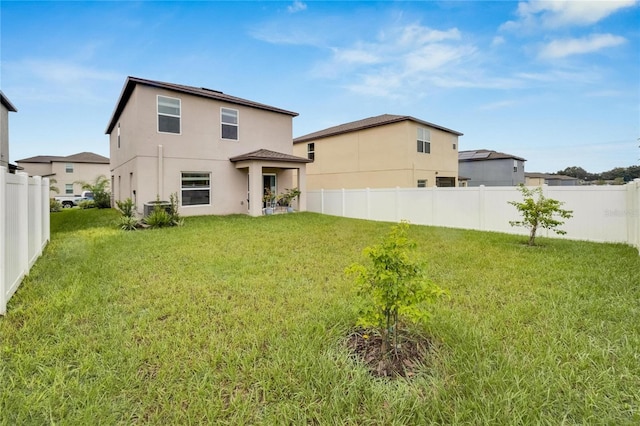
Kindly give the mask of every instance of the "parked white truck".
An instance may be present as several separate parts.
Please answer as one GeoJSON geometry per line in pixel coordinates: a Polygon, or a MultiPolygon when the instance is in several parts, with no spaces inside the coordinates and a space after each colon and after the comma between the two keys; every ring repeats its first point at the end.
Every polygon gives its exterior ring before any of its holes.
{"type": "Polygon", "coordinates": [[[79,202],[87,200],[93,200],[93,193],[90,191],[83,191],[81,195],[65,196],[57,196],[53,198],[61,203],[63,208],[70,208],[78,205],[79,202]]]}

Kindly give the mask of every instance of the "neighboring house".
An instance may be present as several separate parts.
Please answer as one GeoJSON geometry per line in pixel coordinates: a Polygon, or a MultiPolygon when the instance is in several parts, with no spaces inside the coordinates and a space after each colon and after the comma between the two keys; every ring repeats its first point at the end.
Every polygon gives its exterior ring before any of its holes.
{"type": "Polygon", "coordinates": [[[265,187],[277,194],[291,187],[295,170],[295,184],[303,192],[298,201],[298,210],[306,210],[305,178],[306,158],[292,156],[292,121],[297,113],[225,94],[216,90],[128,77],[106,130],[110,141],[111,175],[114,200],[131,199],[135,202],[139,213],[144,212],[144,205],[157,199],[166,200],[173,194],[177,195],[182,216],[243,213],[257,216],[262,214],[265,187]]]}
{"type": "Polygon", "coordinates": [[[53,197],[57,195],[79,195],[82,191],[82,182],[92,183],[101,175],[110,176],[109,158],[90,152],[83,152],[68,156],[38,156],[22,159],[15,162],[21,167],[31,176],[38,176],[47,177],[56,181],[53,185],[59,189],[59,193],[51,191],[50,196],[53,197]]]}
{"type": "Polygon", "coordinates": [[[460,174],[468,177],[468,187],[476,187],[481,185],[488,186],[514,186],[525,183],[524,158],[491,150],[481,149],[479,150],[470,150],[460,151],[458,155],[458,164],[460,174]]]}
{"type": "Polygon", "coordinates": [[[579,184],[579,182],[577,178],[564,175],[554,174],[550,174],[531,172],[525,172],[525,185],[530,186],[540,186],[544,185],[555,186],[575,186],[579,184]]]}
{"type": "Polygon", "coordinates": [[[17,108],[12,104],[2,91],[0,91],[0,162],[0,166],[9,168],[9,133],[8,120],[9,112],[17,112],[17,108]]]}
{"type": "Polygon", "coordinates": [[[462,133],[409,116],[385,114],[336,126],[299,137],[294,139],[294,155],[305,156],[314,162],[307,166],[307,188],[312,189],[370,188],[455,186],[458,175],[458,138],[462,133]]]}

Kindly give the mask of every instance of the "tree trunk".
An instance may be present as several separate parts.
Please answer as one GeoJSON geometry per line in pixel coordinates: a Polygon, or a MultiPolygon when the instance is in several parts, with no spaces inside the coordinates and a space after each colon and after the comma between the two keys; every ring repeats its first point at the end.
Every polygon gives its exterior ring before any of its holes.
{"type": "Polygon", "coordinates": [[[528,244],[530,246],[534,246],[535,244],[535,240],[537,229],[537,225],[534,225],[531,230],[529,239],[528,244]]]}

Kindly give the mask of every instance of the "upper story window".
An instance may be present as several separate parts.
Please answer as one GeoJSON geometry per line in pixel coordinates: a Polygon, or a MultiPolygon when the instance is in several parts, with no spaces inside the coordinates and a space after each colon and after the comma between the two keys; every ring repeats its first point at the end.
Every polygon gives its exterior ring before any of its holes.
{"type": "Polygon", "coordinates": [[[513,170],[514,172],[518,172],[518,161],[516,160],[514,160],[513,165],[513,170]]]}
{"type": "Polygon", "coordinates": [[[121,123],[118,123],[117,132],[117,147],[120,148],[121,144],[120,124],[121,123]]]}
{"type": "Polygon", "coordinates": [[[158,125],[158,132],[167,133],[180,134],[181,130],[181,99],[173,98],[162,96],[158,96],[157,99],[158,125]]]}
{"type": "Polygon", "coordinates": [[[421,179],[417,180],[417,187],[420,188],[426,188],[427,186],[427,180],[425,179],[421,179]]]}
{"type": "Polygon", "coordinates": [[[66,163],[65,166],[65,172],[68,173],[73,173],[74,171],[74,167],[73,163],[66,163]]]}
{"type": "Polygon", "coordinates": [[[238,140],[238,111],[236,110],[225,108],[221,108],[221,129],[222,139],[238,140]]]}
{"type": "Polygon", "coordinates": [[[314,160],[315,158],[315,147],[314,143],[311,143],[307,144],[307,156],[309,160],[314,160]]]}
{"type": "Polygon", "coordinates": [[[420,128],[420,126],[417,130],[417,151],[423,153],[430,153],[430,130],[425,128],[420,128]]]}

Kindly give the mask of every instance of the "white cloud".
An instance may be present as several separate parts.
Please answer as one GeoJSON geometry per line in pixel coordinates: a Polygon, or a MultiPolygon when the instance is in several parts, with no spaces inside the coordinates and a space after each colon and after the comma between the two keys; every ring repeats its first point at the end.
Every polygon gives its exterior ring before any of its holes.
{"type": "Polygon", "coordinates": [[[583,54],[595,52],[605,48],[617,46],[626,42],[624,37],[617,36],[610,34],[593,34],[586,37],[580,38],[556,40],[552,41],[542,48],[538,57],[545,59],[556,59],[578,54],[583,54]]]}
{"type": "Polygon", "coordinates": [[[13,76],[12,80],[19,89],[24,99],[43,101],[56,101],[72,99],[78,101],[97,103],[105,102],[104,96],[100,92],[105,85],[117,84],[123,82],[123,75],[118,73],[81,65],[72,61],[37,59],[26,59],[18,62],[2,62],[3,70],[13,76]]]}
{"type": "Polygon", "coordinates": [[[502,25],[501,29],[510,30],[529,29],[541,26],[547,28],[556,28],[575,25],[580,26],[592,25],[622,9],[638,5],[638,0],[593,1],[575,0],[558,0],[546,1],[530,0],[520,2],[516,12],[518,19],[514,21],[509,21],[502,25]]]}
{"type": "Polygon", "coordinates": [[[339,48],[333,48],[331,58],[316,65],[312,73],[315,77],[345,80],[343,87],[358,93],[395,98],[402,95],[415,94],[416,90],[424,92],[428,85],[438,85],[438,81],[447,81],[447,84],[456,84],[451,82],[452,76],[456,74],[456,65],[474,59],[477,52],[475,46],[461,41],[462,35],[457,28],[438,30],[416,24],[404,26],[397,26],[381,31],[376,39],[370,42],[359,42],[339,48]],[[444,80],[438,80],[437,76],[442,76],[444,80]]]}
{"type": "Polygon", "coordinates": [[[288,5],[287,9],[289,13],[295,13],[306,10],[307,9],[307,5],[301,1],[297,0],[295,0],[292,5],[288,5]]]}
{"type": "Polygon", "coordinates": [[[334,49],[334,61],[341,63],[364,64],[372,64],[377,63],[381,60],[379,57],[371,52],[361,48],[355,48],[353,49],[334,49]]]}

